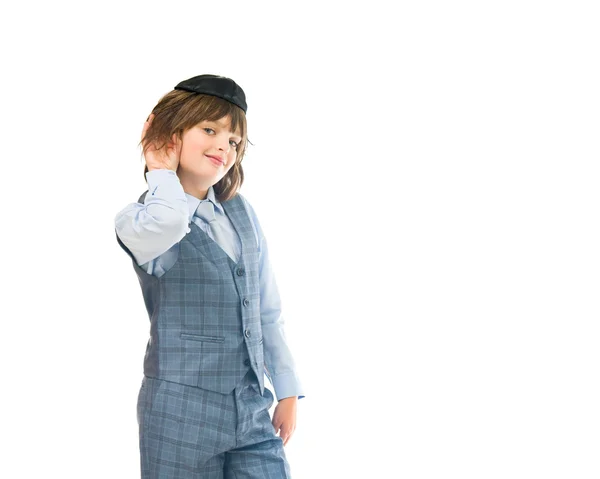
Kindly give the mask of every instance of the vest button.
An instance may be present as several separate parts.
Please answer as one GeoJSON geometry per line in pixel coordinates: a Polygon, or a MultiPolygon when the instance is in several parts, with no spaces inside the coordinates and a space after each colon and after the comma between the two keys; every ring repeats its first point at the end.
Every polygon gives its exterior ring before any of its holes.
{"type": "Polygon", "coordinates": [[[243,276],[245,272],[244,268],[239,268],[237,271],[237,275],[239,276],[243,276]]]}
{"type": "Polygon", "coordinates": [[[245,336],[248,338],[250,338],[251,334],[251,331],[248,329],[246,329],[245,332],[245,336]]]}
{"type": "Polygon", "coordinates": [[[250,301],[246,298],[244,298],[243,302],[244,306],[248,306],[250,303],[250,301]]]}
{"type": "Polygon", "coordinates": [[[249,359],[245,359],[244,361],[244,365],[246,366],[250,366],[250,364],[251,364],[249,359]]]}

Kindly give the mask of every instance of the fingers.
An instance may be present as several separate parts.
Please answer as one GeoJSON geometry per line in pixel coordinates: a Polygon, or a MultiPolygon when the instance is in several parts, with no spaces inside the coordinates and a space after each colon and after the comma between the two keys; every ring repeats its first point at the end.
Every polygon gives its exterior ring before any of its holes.
{"type": "Polygon", "coordinates": [[[288,443],[293,433],[294,428],[286,425],[282,423],[277,423],[277,421],[272,421],[273,426],[275,430],[275,435],[279,434],[279,437],[282,439],[284,447],[288,443]]]}
{"type": "Polygon", "coordinates": [[[145,123],[144,124],[144,129],[147,129],[150,125],[154,117],[154,114],[150,114],[147,119],[145,123]]]}
{"type": "Polygon", "coordinates": [[[141,138],[143,140],[148,129],[149,128],[153,118],[154,118],[154,114],[150,114],[143,126],[143,128],[141,138]]]}
{"type": "Polygon", "coordinates": [[[144,153],[147,165],[155,169],[164,168],[176,171],[178,167],[182,141],[175,132],[170,138],[156,138],[156,134],[161,132],[156,132],[151,136],[155,139],[148,143],[145,139],[155,117],[155,114],[150,114],[144,124],[142,132],[142,142],[144,145],[144,153]]]}
{"type": "Polygon", "coordinates": [[[182,142],[180,138],[178,138],[177,134],[173,134],[172,139],[172,146],[175,157],[176,158],[178,162],[179,161],[182,144],[182,142]]]}
{"type": "Polygon", "coordinates": [[[177,153],[178,142],[177,139],[176,134],[173,134],[170,140],[168,147],[168,149],[172,151],[172,153],[176,155],[177,153]]]}

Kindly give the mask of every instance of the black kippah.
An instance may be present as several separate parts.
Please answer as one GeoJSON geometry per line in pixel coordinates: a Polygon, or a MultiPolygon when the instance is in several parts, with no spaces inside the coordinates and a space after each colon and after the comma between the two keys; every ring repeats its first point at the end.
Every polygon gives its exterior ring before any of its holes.
{"type": "Polygon", "coordinates": [[[187,91],[215,96],[226,100],[238,106],[246,113],[247,106],[244,92],[240,86],[235,83],[232,79],[221,76],[209,74],[203,74],[183,81],[174,87],[174,89],[187,91]]]}

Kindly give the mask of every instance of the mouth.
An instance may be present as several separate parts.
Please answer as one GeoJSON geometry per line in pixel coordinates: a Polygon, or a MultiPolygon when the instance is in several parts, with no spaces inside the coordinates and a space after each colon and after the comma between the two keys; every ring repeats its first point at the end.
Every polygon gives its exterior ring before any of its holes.
{"type": "Polygon", "coordinates": [[[204,156],[206,156],[214,163],[218,165],[223,165],[223,161],[217,157],[206,155],[204,156]]]}

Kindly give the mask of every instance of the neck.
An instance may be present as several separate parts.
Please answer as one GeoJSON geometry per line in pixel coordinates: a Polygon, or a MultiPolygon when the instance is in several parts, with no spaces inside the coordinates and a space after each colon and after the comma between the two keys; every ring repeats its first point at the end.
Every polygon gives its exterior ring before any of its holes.
{"type": "Polygon", "coordinates": [[[207,198],[208,191],[211,185],[206,184],[197,180],[199,178],[189,177],[181,173],[183,172],[178,171],[178,175],[181,184],[185,192],[190,195],[201,200],[203,200],[207,198]]]}

